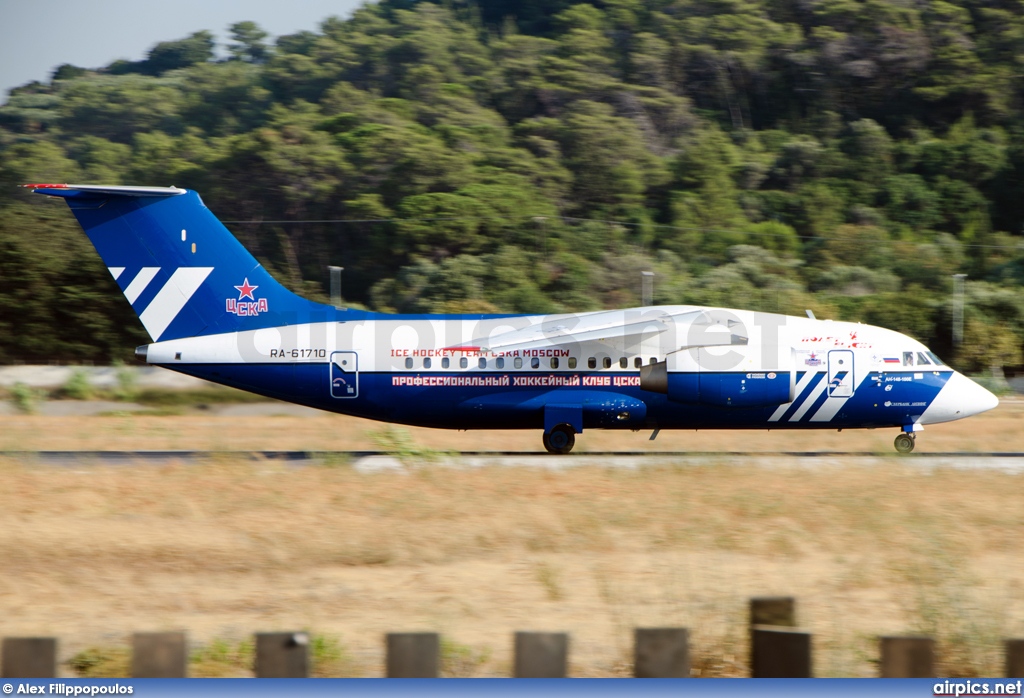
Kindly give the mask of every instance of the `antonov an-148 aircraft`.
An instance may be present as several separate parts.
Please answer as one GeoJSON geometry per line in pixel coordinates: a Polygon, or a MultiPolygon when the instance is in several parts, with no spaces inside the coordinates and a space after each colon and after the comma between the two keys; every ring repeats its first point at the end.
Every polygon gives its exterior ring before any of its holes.
{"type": "Polygon", "coordinates": [[[64,198],[153,340],[135,353],[148,363],[281,400],[382,421],[449,429],[543,429],[543,444],[550,453],[568,453],[585,429],[659,429],[815,429],[896,428],[895,449],[910,452],[923,425],[960,419],[994,408],[999,402],[991,392],[951,369],[922,343],[894,331],[861,324],[712,307],[662,306],[556,315],[392,315],[329,306],[305,300],[281,286],[213,215],[196,192],[172,187],[24,184],[41,195],[64,198]]]}

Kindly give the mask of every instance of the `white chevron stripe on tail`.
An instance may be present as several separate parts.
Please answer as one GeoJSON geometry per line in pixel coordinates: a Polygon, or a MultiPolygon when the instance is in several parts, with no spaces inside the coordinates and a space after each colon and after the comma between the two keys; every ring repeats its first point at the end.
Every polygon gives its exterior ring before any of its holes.
{"type": "Polygon", "coordinates": [[[183,267],[177,269],[145,310],[139,317],[152,339],[156,342],[212,271],[213,267],[183,267]]]}
{"type": "Polygon", "coordinates": [[[125,267],[108,267],[108,270],[111,274],[116,281],[124,271],[125,267]]]}
{"type": "Polygon", "coordinates": [[[158,267],[143,267],[131,282],[124,290],[124,294],[130,304],[134,304],[138,298],[160,270],[158,267]]]}

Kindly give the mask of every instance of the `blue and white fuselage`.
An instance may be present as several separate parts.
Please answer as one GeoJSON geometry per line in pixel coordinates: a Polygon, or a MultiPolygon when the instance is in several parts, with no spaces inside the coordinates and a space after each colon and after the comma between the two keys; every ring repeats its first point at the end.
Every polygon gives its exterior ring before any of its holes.
{"type": "Polygon", "coordinates": [[[659,429],[760,428],[856,428],[899,427],[911,433],[924,425],[958,419],[995,407],[996,399],[986,390],[946,366],[920,342],[890,330],[859,324],[692,306],[667,306],[575,315],[421,319],[389,318],[303,324],[158,342],[146,348],[146,362],[314,408],[392,422],[446,429],[545,428],[544,414],[551,405],[559,406],[576,433],[593,428],[659,429]],[[533,330],[551,324],[584,323],[596,316],[610,325],[606,338],[575,343],[571,333],[506,347],[488,347],[481,339],[533,330]],[[645,318],[664,329],[650,338],[615,336],[615,330],[645,318]],[[711,320],[698,331],[706,338],[721,334],[721,343],[680,350],[693,341],[693,319],[711,320]],[[745,336],[747,343],[724,343],[745,336]]]}
{"type": "Polygon", "coordinates": [[[452,429],[544,429],[544,445],[553,453],[571,450],[576,434],[588,429],[676,429],[898,428],[897,449],[909,452],[922,425],[961,419],[997,406],[996,396],[947,366],[922,343],[894,331],[867,325],[722,308],[666,306],[558,315],[399,316],[336,308],[300,299],[276,283],[190,191],[159,188],[31,185],[38,192],[66,199],[155,342],[137,351],[149,363],[264,395],[325,410],[396,423],[452,429]]]}

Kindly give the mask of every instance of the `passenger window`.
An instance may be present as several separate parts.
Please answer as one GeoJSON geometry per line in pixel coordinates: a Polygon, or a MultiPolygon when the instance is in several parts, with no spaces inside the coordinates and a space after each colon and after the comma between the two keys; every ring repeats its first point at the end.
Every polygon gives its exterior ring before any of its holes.
{"type": "Polygon", "coordinates": [[[460,358],[460,368],[464,369],[468,367],[468,361],[467,357],[464,356],[460,358]]]}
{"type": "Polygon", "coordinates": [[[642,358],[638,356],[634,360],[634,366],[635,368],[639,368],[641,367],[643,363],[642,358]]]}
{"type": "Polygon", "coordinates": [[[486,369],[487,365],[487,359],[483,357],[480,357],[478,363],[478,367],[481,369],[486,369]]]}
{"type": "Polygon", "coordinates": [[[603,360],[603,368],[607,369],[611,367],[611,361],[610,357],[604,357],[603,360]]]}
{"type": "Polygon", "coordinates": [[[514,367],[517,369],[521,369],[523,365],[523,362],[521,357],[516,357],[514,360],[514,367]]]}
{"type": "Polygon", "coordinates": [[[540,359],[534,356],[531,360],[531,368],[536,369],[540,368],[540,359]]]}
{"type": "Polygon", "coordinates": [[[442,368],[447,370],[450,366],[450,360],[448,357],[444,357],[443,359],[442,357],[442,368]]]}
{"type": "Polygon", "coordinates": [[[588,368],[591,369],[596,369],[597,365],[596,358],[594,357],[589,357],[588,360],[588,368]]]}
{"type": "Polygon", "coordinates": [[[577,366],[577,361],[576,357],[570,357],[568,360],[568,368],[571,369],[575,369],[577,366]]]}
{"type": "Polygon", "coordinates": [[[423,368],[426,369],[430,369],[432,364],[432,359],[428,357],[423,359],[423,368]]]}
{"type": "Polygon", "coordinates": [[[551,369],[555,369],[559,368],[559,359],[556,357],[552,357],[550,361],[550,365],[551,369]]]}
{"type": "Polygon", "coordinates": [[[503,357],[498,357],[496,360],[495,364],[497,369],[503,369],[505,361],[503,357]]]}
{"type": "Polygon", "coordinates": [[[629,367],[628,366],[628,359],[625,357],[621,357],[619,361],[619,366],[624,369],[629,367]]]}
{"type": "Polygon", "coordinates": [[[405,359],[405,369],[409,369],[413,368],[413,360],[410,356],[405,359]]]}
{"type": "Polygon", "coordinates": [[[917,363],[919,366],[924,365],[928,365],[931,363],[923,352],[917,352],[917,363]]]}
{"type": "Polygon", "coordinates": [[[914,352],[903,352],[903,366],[914,366],[914,352]]]}
{"type": "Polygon", "coordinates": [[[653,365],[657,363],[657,361],[656,357],[651,357],[649,360],[649,364],[652,365],[653,365]]]}

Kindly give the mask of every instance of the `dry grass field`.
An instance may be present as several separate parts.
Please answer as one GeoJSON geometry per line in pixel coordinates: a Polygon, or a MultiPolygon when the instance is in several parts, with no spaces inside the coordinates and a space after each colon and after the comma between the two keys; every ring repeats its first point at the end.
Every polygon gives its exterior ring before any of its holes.
{"type": "MultiPolygon", "coordinates": [[[[434,629],[445,636],[444,667],[448,675],[500,676],[510,673],[512,633],[517,630],[564,630],[572,633],[571,674],[578,676],[621,676],[629,672],[633,626],[682,625],[690,627],[695,672],[704,677],[746,674],[746,604],[750,595],[796,595],[799,623],[814,632],[815,672],[823,676],[875,676],[878,635],[921,631],[939,638],[940,675],[1000,674],[1001,638],[1024,635],[1024,493],[1020,475],[992,470],[921,469],[894,455],[867,467],[836,458],[820,467],[712,464],[619,469],[456,468],[429,461],[399,472],[360,474],[341,459],[301,467],[222,456],[200,465],[48,467],[12,454],[0,460],[0,635],[54,635],[61,639],[61,658],[92,674],[123,672],[131,631],[186,629],[194,646],[193,675],[245,675],[253,631],[304,629],[313,632],[319,674],[382,675],[384,632],[434,629]]],[[[375,449],[394,435],[379,425],[335,417],[112,416],[84,418],[5,417],[0,430],[0,450],[79,449],[375,449]]],[[[664,433],[651,445],[646,434],[585,433],[578,444],[589,450],[890,451],[894,432],[664,433]]],[[[1023,408],[1012,402],[985,416],[924,431],[918,451],[979,450],[1024,451],[1023,408]]],[[[424,449],[538,449],[539,433],[452,433],[409,429],[409,438],[424,449]]]]}

